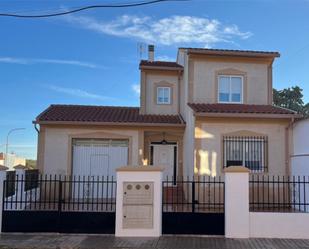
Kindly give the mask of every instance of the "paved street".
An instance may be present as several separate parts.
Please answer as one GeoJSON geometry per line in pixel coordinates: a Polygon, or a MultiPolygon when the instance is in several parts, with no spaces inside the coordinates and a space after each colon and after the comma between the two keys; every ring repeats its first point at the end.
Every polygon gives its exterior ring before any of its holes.
{"type": "Polygon", "coordinates": [[[194,248],[233,249],[257,249],[261,248],[266,249],[275,249],[279,248],[290,249],[302,248],[301,249],[309,248],[309,240],[298,240],[276,239],[226,239],[222,237],[209,237],[177,236],[165,236],[158,239],[150,238],[115,238],[114,236],[94,235],[58,235],[54,234],[48,235],[2,234],[0,237],[0,248],[33,249],[86,249],[124,248],[128,249],[139,248],[148,249],[146,248],[169,249],[190,249],[194,248]]]}

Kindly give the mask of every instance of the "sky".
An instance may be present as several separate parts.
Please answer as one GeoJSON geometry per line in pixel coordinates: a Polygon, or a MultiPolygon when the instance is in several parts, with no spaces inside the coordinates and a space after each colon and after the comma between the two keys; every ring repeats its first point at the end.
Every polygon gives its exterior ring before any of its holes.
{"type": "MultiPolygon", "coordinates": [[[[309,67],[309,0],[303,0],[246,0],[228,0],[224,1],[193,0],[189,1],[174,1],[133,8],[102,9],[90,10],[60,17],[40,19],[20,19],[0,16],[0,151],[4,151],[8,130],[15,128],[26,128],[13,132],[9,137],[9,151],[30,159],[36,159],[37,134],[32,123],[36,116],[51,104],[73,104],[135,106],[139,106],[139,60],[147,56],[145,49],[148,44],[155,44],[155,60],[175,60],[178,47],[198,47],[274,51],[280,52],[281,56],[274,62],[273,79],[274,87],[278,89],[299,85],[303,90],[305,102],[309,102],[309,78],[307,74],[309,67]]],[[[0,12],[5,13],[35,14],[55,12],[92,4],[134,2],[130,0],[118,1],[108,0],[104,1],[78,0],[0,0],[0,12]]]]}

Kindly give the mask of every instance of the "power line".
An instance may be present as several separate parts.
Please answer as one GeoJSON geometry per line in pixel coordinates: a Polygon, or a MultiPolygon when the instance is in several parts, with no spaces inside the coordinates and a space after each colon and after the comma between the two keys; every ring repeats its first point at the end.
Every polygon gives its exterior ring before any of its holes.
{"type": "Polygon", "coordinates": [[[136,7],[146,5],[157,4],[155,3],[174,1],[190,1],[188,0],[150,0],[152,1],[147,1],[131,3],[123,4],[118,4],[98,5],[91,5],[73,9],[56,13],[47,14],[33,15],[25,15],[10,13],[0,13],[0,16],[6,17],[25,18],[43,18],[59,16],[75,13],[87,10],[99,8],[117,8],[136,7]]]}

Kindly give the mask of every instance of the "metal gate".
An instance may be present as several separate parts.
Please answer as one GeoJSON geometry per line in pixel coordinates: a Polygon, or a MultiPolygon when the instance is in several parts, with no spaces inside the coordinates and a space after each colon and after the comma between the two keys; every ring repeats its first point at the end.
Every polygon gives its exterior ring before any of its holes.
{"type": "Polygon", "coordinates": [[[194,234],[217,235],[224,235],[224,181],[221,180],[221,177],[204,177],[182,178],[178,178],[176,186],[171,185],[174,181],[173,177],[167,178],[163,181],[162,223],[162,234],[194,234]]]}
{"type": "Polygon", "coordinates": [[[15,179],[7,179],[4,183],[2,232],[48,232],[71,233],[94,233],[111,234],[115,233],[116,183],[113,177],[109,177],[99,176],[95,177],[79,176],[44,176],[40,175],[29,177],[25,176],[18,179],[17,174],[15,179]],[[89,189],[91,189],[91,193],[88,193],[89,189]],[[15,188],[15,191],[10,190],[15,188]]]}

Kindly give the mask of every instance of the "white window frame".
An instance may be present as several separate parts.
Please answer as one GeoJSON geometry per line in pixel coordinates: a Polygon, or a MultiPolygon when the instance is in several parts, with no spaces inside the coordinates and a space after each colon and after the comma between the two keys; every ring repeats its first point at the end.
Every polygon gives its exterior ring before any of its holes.
{"type": "Polygon", "coordinates": [[[171,104],[171,87],[162,86],[158,86],[157,88],[157,92],[156,101],[158,105],[167,105],[171,104]],[[167,88],[168,90],[168,102],[164,102],[164,97],[163,95],[163,99],[162,103],[160,100],[159,102],[159,90],[162,89],[163,89],[163,93],[167,88]]]}
{"type": "Polygon", "coordinates": [[[217,81],[218,87],[218,91],[217,95],[218,103],[241,104],[243,103],[244,87],[244,77],[241,75],[220,75],[222,74],[218,75],[217,81]],[[232,77],[236,77],[241,78],[241,93],[240,100],[239,102],[233,101],[232,102],[232,98],[231,83],[231,79],[232,77]],[[228,77],[230,78],[229,85],[229,101],[220,101],[220,77],[228,77]]]}

